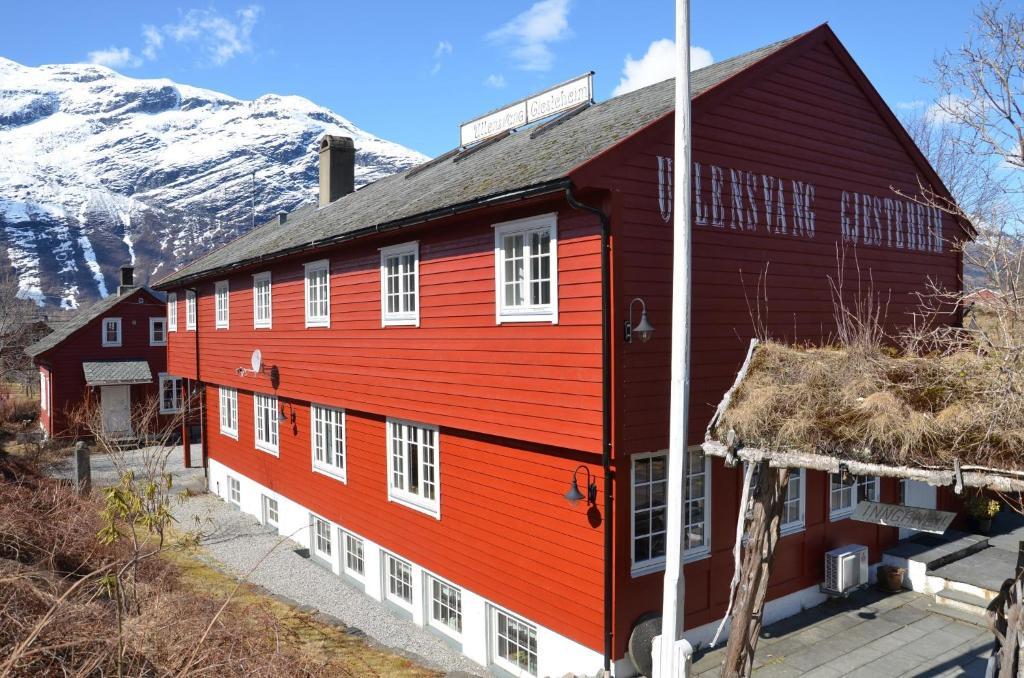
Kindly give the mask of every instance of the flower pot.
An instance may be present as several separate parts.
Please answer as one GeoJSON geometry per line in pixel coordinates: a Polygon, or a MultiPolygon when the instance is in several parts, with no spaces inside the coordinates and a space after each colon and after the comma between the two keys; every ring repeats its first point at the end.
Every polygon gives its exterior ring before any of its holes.
{"type": "Polygon", "coordinates": [[[975,530],[978,534],[985,535],[990,535],[992,523],[992,518],[973,518],[975,530]]]}
{"type": "Polygon", "coordinates": [[[906,571],[904,568],[889,566],[879,566],[878,573],[878,582],[880,587],[885,591],[893,593],[901,591],[903,587],[903,579],[906,571]]]}

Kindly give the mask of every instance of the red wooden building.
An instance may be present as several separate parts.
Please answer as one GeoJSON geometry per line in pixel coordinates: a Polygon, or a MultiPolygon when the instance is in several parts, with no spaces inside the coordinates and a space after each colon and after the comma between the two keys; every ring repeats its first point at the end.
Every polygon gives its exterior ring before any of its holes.
{"type": "Polygon", "coordinates": [[[133,430],[132,407],[159,394],[161,412],[171,416],[181,408],[182,380],[166,373],[167,322],[163,297],[149,289],[134,285],[132,266],[121,268],[121,283],[116,294],[109,296],[65,322],[26,350],[38,367],[40,376],[40,424],[48,437],[63,437],[77,434],[73,413],[89,398],[94,398],[101,408],[102,424],[108,432],[133,439],[141,432],[133,430]]]}
{"type": "MultiPolygon", "coordinates": [[[[156,286],[170,294],[169,370],[204,389],[210,490],[310,547],[311,557],[397,611],[445,635],[475,661],[518,675],[590,674],[609,661],[619,675],[630,675],[625,646],[636,619],[661,607],[670,345],[673,83],[669,80],[452,153],[352,192],[352,142],[327,137],[321,145],[321,203],[261,227],[167,277],[156,286]],[[639,322],[642,300],[655,331],[649,342],[626,341],[623,324],[639,322]],[[575,481],[585,500],[574,507],[563,496],[575,481]],[[249,367],[255,349],[263,355],[258,372],[249,367]]],[[[812,342],[828,335],[834,323],[829,281],[843,257],[889,301],[889,322],[906,323],[929,279],[959,290],[962,261],[953,244],[966,233],[950,219],[897,196],[892,187],[916,194],[921,180],[944,192],[934,172],[830,29],[826,26],[694,72],[694,275],[692,444],[698,444],[715,403],[733,380],[757,321],[775,335],[812,342]],[[760,277],[769,302],[752,317],[760,277]]],[[[793,481],[767,616],[775,619],[820,601],[823,552],[840,544],[864,543],[874,564],[898,531],[848,520],[859,498],[898,501],[899,487],[883,479],[836,486],[824,474],[809,473],[793,481]]],[[[693,448],[687,486],[687,628],[698,643],[725,610],[741,475],[693,448]]]]}

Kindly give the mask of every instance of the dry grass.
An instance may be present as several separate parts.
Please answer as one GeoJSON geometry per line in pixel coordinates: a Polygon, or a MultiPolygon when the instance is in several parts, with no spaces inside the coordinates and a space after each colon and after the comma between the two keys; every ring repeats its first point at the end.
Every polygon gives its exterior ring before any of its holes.
{"type": "Polygon", "coordinates": [[[187,552],[171,550],[141,564],[137,585],[138,613],[123,616],[120,634],[116,608],[102,577],[130,557],[125,541],[104,547],[96,536],[103,525],[96,502],[78,497],[66,486],[41,476],[29,463],[0,454],[0,604],[0,676],[73,675],[344,676],[436,676],[434,672],[419,668],[407,659],[367,645],[363,639],[341,628],[320,622],[248,587],[236,592],[236,582],[203,564],[187,552]],[[197,648],[197,642],[207,627],[209,632],[197,648]]]}
{"type": "Polygon", "coordinates": [[[770,449],[792,449],[872,462],[926,465],[951,461],[956,456],[964,463],[1018,469],[1024,448],[1024,399],[1021,394],[1021,370],[1018,353],[984,351],[959,341],[947,343],[951,350],[922,356],[876,345],[858,345],[853,348],[793,348],[769,341],[756,350],[749,372],[719,424],[718,436],[732,428],[744,444],[770,449]]]}

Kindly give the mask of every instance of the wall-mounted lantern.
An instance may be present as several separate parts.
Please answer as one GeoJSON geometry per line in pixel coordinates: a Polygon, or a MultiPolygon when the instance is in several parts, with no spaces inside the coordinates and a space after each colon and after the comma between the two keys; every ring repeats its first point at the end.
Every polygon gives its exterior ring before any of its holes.
{"type": "Polygon", "coordinates": [[[648,320],[646,305],[644,301],[640,298],[634,298],[630,303],[629,308],[628,317],[624,324],[624,339],[626,343],[632,343],[634,333],[638,336],[641,342],[645,343],[650,340],[654,332],[654,327],[648,320]],[[641,306],[641,317],[635,328],[632,323],[634,306],[638,301],[641,306]]]}
{"type": "Polygon", "coordinates": [[[573,506],[577,506],[581,500],[585,499],[588,505],[592,505],[596,502],[597,492],[597,487],[595,482],[589,472],[589,468],[584,465],[580,465],[574,470],[570,488],[568,492],[564,495],[565,499],[573,506]],[[586,472],[586,484],[587,492],[586,496],[581,493],[577,479],[577,474],[581,468],[586,472]]]}

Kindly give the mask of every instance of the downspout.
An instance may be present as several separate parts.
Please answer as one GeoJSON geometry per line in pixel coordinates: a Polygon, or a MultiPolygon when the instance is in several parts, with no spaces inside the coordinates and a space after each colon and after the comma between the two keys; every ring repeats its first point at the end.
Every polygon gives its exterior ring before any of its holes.
{"type": "Polygon", "coordinates": [[[199,418],[201,451],[204,474],[204,478],[209,479],[208,470],[208,449],[207,436],[205,428],[205,391],[200,376],[200,354],[199,335],[198,302],[199,297],[198,288],[187,288],[192,293],[195,300],[196,318],[194,333],[195,375],[196,386],[199,390],[199,418]]]}
{"type": "Polygon", "coordinates": [[[612,506],[611,439],[612,418],[611,357],[610,307],[611,301],[610,260],[610,218],[602,209],[579,202],[573,194],[572,184],[565,189],[566,200],[573,209],[589,211],[599,217],[601,224],[601,310],[602,376],[602,461],[604,481],[604,670],[611,671],[614,629],[612,596],[613,588],[613,514],[612,506]]]}

